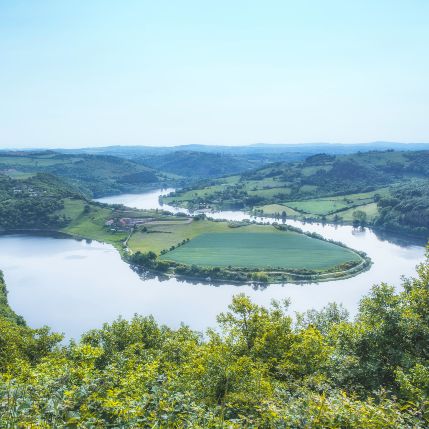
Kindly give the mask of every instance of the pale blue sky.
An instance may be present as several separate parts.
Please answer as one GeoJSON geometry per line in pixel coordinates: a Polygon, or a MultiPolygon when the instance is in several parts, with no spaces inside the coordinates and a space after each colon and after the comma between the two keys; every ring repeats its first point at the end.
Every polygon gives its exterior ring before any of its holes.
{"type": "Polygon", "coordinates": [[[429,0],[324,0],[205,1],[181,0],[122,1],[94,0],[0,0],[0,147],[77,147],[121,144],[126,145],[228,144],[321,142],[361,142],[379,140],[429,142],[429,0]]]}

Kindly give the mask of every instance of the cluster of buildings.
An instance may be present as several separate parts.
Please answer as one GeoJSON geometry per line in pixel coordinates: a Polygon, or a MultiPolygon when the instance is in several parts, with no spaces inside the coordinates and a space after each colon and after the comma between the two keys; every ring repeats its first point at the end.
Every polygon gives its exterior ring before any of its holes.
{"type": "Polygon", "coordinates": [[[154,218],[133,218],[123,217],[121,218],[115,219],[111,219],[105,222],[105,226],[110,227],[113,229],[116,229],[127,230],[141,225],[154,220],[154,218]]]}
{"type": "Polygon", "coordinates": [[[13,188],[13,194],[16,195],[22,194],[24,193],[29,196],[32,197],[37,197],[39,196],[39,192],[34,190],[33,188],[22,189],[20,188],[13,188]]]}

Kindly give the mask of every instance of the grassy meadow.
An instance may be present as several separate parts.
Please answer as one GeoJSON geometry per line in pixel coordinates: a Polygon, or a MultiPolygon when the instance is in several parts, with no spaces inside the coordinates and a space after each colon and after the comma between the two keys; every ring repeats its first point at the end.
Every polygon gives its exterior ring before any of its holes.
{"type": "Polygon", "coordinates": [[[152,251],[159,255],[162,250],[168,250],[171,246],[175,246],[184,240],[193,238],[204,233],[209,233],[226,232],[231,229],[225,222],[216,222],[205,220],[185,219],[180,221],[174,220],[161,221],[156,221],[145,224],[146,231],[139,230],[132,235],[128,243],[128,247],[134,252],[136,251],[145,252],[152,251]]]}
{"type": "Polygon", "coordinates": [[[361,259],[359,255],[345,248],[298,233],[286,231],[279,231],[270,226],[256,226],[236,228],[226,232],[203,233],[185,244],[161,256],[162,260],[171,260],[182,264],[215,267],[233,267],[276,270],[299,269],[324,270],[351,261],[357,261],[361,259]]]}

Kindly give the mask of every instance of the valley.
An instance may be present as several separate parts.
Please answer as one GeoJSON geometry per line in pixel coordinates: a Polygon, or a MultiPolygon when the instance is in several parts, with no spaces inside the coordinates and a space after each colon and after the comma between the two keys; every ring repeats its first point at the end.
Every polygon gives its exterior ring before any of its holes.
{"type": "MultiPolygon", "coordinates": [[[[152,355],[161,356],[168,370],[159,367],[147,377],[149,385],[167,375],[171,381],[179,370],[179,383],[187,370],[191,381],[184,389],[197,400],[212,388],[205,383],[200,389],[196,384],[204,372],[218,376],[220,369],[213,370],[213,359],[232,368],[241,384],[243,368],[253,361],[259,362],[265,385],[288,386],[284,374],[295,383],[299,391],[307,383],[300,373],[312,378],[316,364],[320,374],[334,386],[330,400],[341,391],[341,402],[336,415],[349,405],[355,389],[348,396],[341,390],[351,382],[360,391],[371,392],[393,373],[389,363],[383,366],[381,375],[366,369],[364,374],[351,362],[361,358],[371,367],[385,361],[385,340],[391,337],[393,353],[387,358],[394,363],[398,352],[404,355],[399,371],[420,371],[421,352],[403,344],[412,319],[412,335],[424,338],[425,321],[416,324],[425,308],[424,289],[427,279],[424,246],[413,244],[412,238],[378,236],[369,228],[319,222],[305,223],[290,217],[264,216],[264,212],[224,211],[191,211],[165,204],[163,195],[172,189],[120,195],[93,200],[76,185],[47,173],[37,173],[18,178],[3,175],[0,182],[0,204],[1,216],[0,257],[4,274],[0,279],[0,331],[4,347],[0,359],[1,373],[21,377],[2,384],[3,396],[22,398],[44,410],[46,396],[40,389],[51,389],[51,382],[72,392],[81,386],[95,386],[104,409],[108,409],[113,393],[118,398],[114,404],[124,404],[131,409],[136,401],[123,398],[140,389],[143,393],[149,388],[138,380],[133,387],[131,380],[145,368],[152,368],[152,355]],[[378,329],[390,320],[394,311],[394,320],[400,320],[401,336],[378,335],[378,329]],[[241,338],[241,326],[259,326],[253,344],[241,338]],[[347,372],[346,378],[338,379],[336,370],[326,369],[333,361],[337,366],[339,357],[347,372]],[[117,368],[121,368],[120,378],[126,385],[118,390],[116,381],[109,382],[108,391],[103,392],[104,378],[110,380],[118,374],[117,368]],[[368,346],[367,334],[378,339],[371,346],[371,358],[362,351],[368,346]],[[418,279],[404,280],[403,275],[413,276],[419,262],[418,279]],[[279,346],[279,336],[289,332],[283,346],[279,346]],[[152,346],[153,337],[166,339],[152,346]],[[99,365],[102,369],[102,381],[98,383],[99,365]],[[207,352],[207,362],[197,357],[207,352]],[[79,375],[69,380],[69,370],[79,375]],[[280,360],[275,360],[279,350],[283,350],[280,360]],[[210,328],[217,323],[219,331],[210,328]],[[261,357],[253,355],[259,349],[261,357]]],[[[345,211],[370,204],[375,191],[354,193],[347,199],[330,196],[307,202],[298,199],[289,201],[289,210],[319,213],[333,209],[345,211]]],[[[24,409],[15,414],[18,398],[2,403],[8,421],[29,421],[41,412],[24,409]]],[[[50,393],[62,404],[81,410],[82,394],[50,393]]],[[[368,422],[360,408],[373,403],[364,398],[353,403],[353,421],[368,422]]],[[[403,403],[395,399],[383,399],[383,403],[372,406],[379,413],[403,403]]],[[[384,418],[400,422],[421,406],[417,405],[384,418]]],[[[284,400],[269,388],[261,394],[284,406],[284,400]]],[[[69,413],[60,411],[55,420],[70,426],[69,413]]],[[[169,389],[168,398],[176,398],[181,385],[174,382],[169,389]]],[[[253,383],[242,403],[247,407],[255,392],[253,383]]],[[[92,394],[83,399],[86,404],[95,404],[92,394]]],[[[306,395],[316,395],[314,388],[305,387],[306,395]]],[[[425,397],[418,392],[412,396],[416,402],[425,397]]],[[[43,412],[52,421],[49,409],[43,412]]],[[[239,383],[240,397],[245,392],[239,383]]],[[[396,379],[389,384],[396,389],[396,379]]],[[[205,417],[198,417],[204,426],[205,417]]]]}
{"type": "MultiPolygon", "coordinates": [[[[401,275],[412,276],[415,272],[415,266],[424,259],[424,247],[408,240],[397,240],[393,237],[378,236],[369,228],[358,230],[348,226],[311,223],[289,220],[288,223],[309,233],[316,233],[330,240],[343,242],[350,248],[365,252],[373,262],[370,269],[354,277],[333,280],[320,283],[311,282],[299,283],[270,284],[258,282],[238,283],[227,280],[215,282],[193,277],[184,278],[166,276],[162,273],[133,271],[121,258],[122,240],[126,239],[127,233],[117,232],[112,244],[102,243],[106,238],[102,222],[86,231],[99,239],[80,239],[76,228],[73,235],[63,235],[59,238],[53,238],[53,232],[37,233],[3,234],[0,238],[0,257],[8,286],[10,306],[32,326],[39,327],[47,324],[58,332],[64,332],[68,338],[78,338],[82,333],[107,321],[113,321],[119,314],[129,319],[135,314],[153,314],[157,321],[176,328],[183,322],[196,329],[202,331],[215,323],[217,314],[225,308],[236,293],[243,292],[260,305],[267,306],[274,299],[291,299],[291,313],[321,308],[331,302],[340,302],[352,315],[356,314],[360,298],[370,291],[372,284],[386,282],[401,289],[401,275]],[[79,307],[79,317],[75,316],[79,307]]],[[[129,206],[136,206],[148,212],[159,213],[162,209],[157,198],[166,191],[159,190],[135,195],[133,203],[129,194],[101,199],[117,204],[125,200],[129,206]]],[[[231,222],[250,219],[246,213],[236,211],[212,213],[215,218],[227,218],[231,222]]],[[[154,235],[160,240],[157,251],[163,250],[162,239],[169,234],[154,235]]],[[[142,247],[141,252],[146,253],[149,249],[142,247]]]]}
{"type": "Polygon", "coordinates": [[[429,429],[429,59],[429,2],[253,1],[17,1],[0,1],[0,95],[0,429],[429,429]]]}

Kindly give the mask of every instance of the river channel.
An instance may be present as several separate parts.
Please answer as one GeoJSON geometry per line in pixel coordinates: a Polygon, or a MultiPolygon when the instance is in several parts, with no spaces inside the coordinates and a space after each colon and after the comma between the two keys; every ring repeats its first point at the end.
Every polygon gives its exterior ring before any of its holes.
{"type": "MultiPolygon", "coordinates": [[[[353,278],[325,283],[300,285],[293,284],[275,285],[259,288],[250,285],[240,286],[228,284],[212,285],[173,279],[163,280],[156,278],[143,280],[124,262],[112,246],[94,241],[23,235],[6,235],[0,237],[0,269],[4,272],[9,292],[9,302],[13,309],[24,317],[31,327],[49,325],[53,330],[65,333],[67,338],[78,338],[81,333],[93,328],[101,327],[104,322],[110,322],[120,316],[130,318],[136,313],[144,315],[152,314],[158,322],[176,328],[183,322],[200,331],[216,324],[216,315],[227,309],[233,295],[242,292],[247,294],[256,302],[263,305],[269,305],[272,299],[291,299],[290,313],[314,308],[319,309],[330,302],[342,303],[353,315],[357,309],[360,298],[369,291],[372,285],[383,281],[400,288],[402,275],[411,276],[415,274],[415,266],[424,259],[425,247],[402,239],[377,236],[371,229],[357,230],[349,226],[337,226],[317,224],[309,224],[288,220],[287,222],[308,231],[321,233],[324,237],[341,241],[355,249],[364,251],[374,260],[371,269],[353,278]]],[[[159,208],[175,211],[184,211],[159,204],[158,196],[171,190],[158,190],[139,194],[127,194],[98,199],[107,203],[121,203],[131,207],[146,209],[159,208]]],[[[211,217],[235,220],[250,218],[247,214],[237,211],[209,213],[211,217]]]]}

